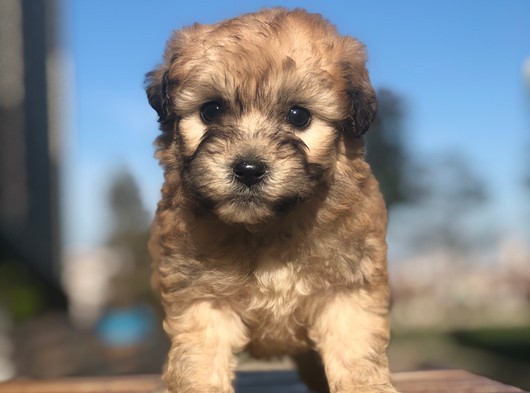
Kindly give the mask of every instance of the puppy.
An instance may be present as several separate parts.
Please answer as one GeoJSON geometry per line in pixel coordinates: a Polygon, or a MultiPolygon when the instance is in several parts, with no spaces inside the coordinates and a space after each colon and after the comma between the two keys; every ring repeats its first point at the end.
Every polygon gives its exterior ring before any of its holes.
{"type": "Polygon", "coordinates": [[[231,392],[237,353],[246,350],[258,357],[289,353],[300,367],[300,374],[312,389],[323,392],[395,392],[389,381],[386,348],[389,340],[385,229],[386,211],[378,186],[364,158],[363,134],[367,131],[377,107],[365,63],[364,47],[358,41],[338,34],[334,27],[317,14],[274,8],[211,25],[196,24],[174,33],[167,43],[162,65],[147,74],[146,89],[150,104],[157,111],[162,134],[156,139],[157,157],[164,170],[165,179],[149,245],[154,261],[154,280],[159,287],[166,314],[163,327],[172,341],[163,377],[169,393],[231,392]]]}

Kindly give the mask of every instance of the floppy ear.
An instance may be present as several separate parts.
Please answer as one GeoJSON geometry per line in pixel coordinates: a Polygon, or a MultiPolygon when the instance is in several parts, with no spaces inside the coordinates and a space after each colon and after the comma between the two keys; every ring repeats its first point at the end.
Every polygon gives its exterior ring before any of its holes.
{"type": "Polygon", "coordinates": [[[346,83],[346,91],[349,102],[350,115],[346,127],[355,137],[360,138],[363,134],[367,132],[374,119],[377,108],[375,93],[370,81],[368,71],[365,66],[365,58],[364,47],[357,40],[349,39],[347,43],[346,55],[349,57],[343,63],[343,68],[347,82],[346,83]]]}
{"type": "Polygon", "coordinates": [[[165,131],[165,126],[169,124],[175,118],[172,109],[172,105],[171,98],[168,92],[170,85],[169,75],[167,67],[163,66],[146,74],[145,85],[146,83],[146,91],[149,103],[157,113],[159,118],[158,120],[163,131],[165,131]]]}
{"type": "Polygon", "coordinates": [[[173,32],[166,44],[163,63],[157,68],[146,74],[145,85],[148,100],[150,104],[157,113],[159,117],[159,121],[162,131],[169,131],[172,129],[171,125],[176,118],[170,93],[171,87],[178,83],[175,79],[169,77],[169,70],[174,63],[180,56],[183,48],[187,47],[197,37],[213,27],[209,25],[196,24],[173,32]]]}
{"type": "Polygon", "coordinates": [[[350,91],[349,95],[351,102],[351,126],[354,137],[360,138],[363,134],[367,132],[375,117],[377,107],[375,93],[368,81],[368,86],[353,86],[350,91]]]}

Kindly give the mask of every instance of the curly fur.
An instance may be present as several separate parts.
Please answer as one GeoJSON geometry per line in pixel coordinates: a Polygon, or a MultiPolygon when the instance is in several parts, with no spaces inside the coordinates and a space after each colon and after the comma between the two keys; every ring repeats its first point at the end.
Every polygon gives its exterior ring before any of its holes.
{"type": "Polygon", "coordinates": [[[162,133],[156,140],[158,158],[164,170],[165,181],[153,226],[150,247],[153,258],[154,281],[160,290],[166,313],[164,327],[172,343],[164,375],[168,392],[232,392],[236,352],[246,349],[256,356],[291,354],[300,366],[321,370],[309,373],[308,384],[319,391],[344,392],[391,392],[386,356],[389,333],[387,320],[388,300],[385,235],[387,214],[377,184],[364,157],[363,136],[375,114],[375,99],[366,68],[364,48],[357,40],[338,35],[334,27],[317,14],[274,8],[212,25],[194,25],[175,32],[168,41],[163,63],[147,75],[148,100],[158,114],[162,133]],[[236,182],[231,169],[236,159],[251,156],[267,164],[266,180],[249,188],[236,182]],[[313,117],[305,130],[294,129],[286,120],[286,112],[295,105],[308,109],[313,117]],[[209,124],[199,116],[203,104],[214,100],[222,104],[224,114],[209,124]]]}

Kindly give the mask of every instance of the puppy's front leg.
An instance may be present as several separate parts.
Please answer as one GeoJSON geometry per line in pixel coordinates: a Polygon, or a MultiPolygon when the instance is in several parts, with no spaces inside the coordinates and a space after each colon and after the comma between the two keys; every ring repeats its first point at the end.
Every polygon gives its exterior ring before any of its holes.
{"type": "Polygon", "coordinates": [[[200,302],[188,308],[177,317],[172,317],[169,312],[164,322],[164,328],[171,338],[171,346],[164,374],[164,379],[169,393],[230,393],[234,391],[232,385],[236,360],[234,353],[241,350],[247,342],[246,328],[239,317],[229,307],[208,302],[200,302]]]}
{"type": "Polygon", "coordinates": [[[310,330],[310,336],[315,342],[322,357],[331,393],[396,393],[395,389],[390,385],[386,350],[389,340],[389,327],[387,319],[387,304],[385,294],[370,293],[361,289],[352,293],[340,293],[331,298],[317,318],[314,325],[310,330]]]}

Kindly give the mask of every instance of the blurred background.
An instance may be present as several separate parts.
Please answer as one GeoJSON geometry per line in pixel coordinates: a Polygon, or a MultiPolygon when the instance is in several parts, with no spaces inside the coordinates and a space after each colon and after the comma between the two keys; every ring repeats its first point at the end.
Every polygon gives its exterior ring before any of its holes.
{"type": "MultiPolygon", "coordinates": [[[[268,6],[303,7],[331,19],[341,33],[354,36],[368,46],[370,75],[379,97],[379,116],[367,136],[368,158],[381,183],[389,209],[389,265],[393,295],[392,324],[394,339],[389,350],[392,371],[438,368],[462,368],[529,389],[530,371],[530,2],[524,0],[502,1],[487,0],[430,2],[407,0],[398,2],[312,1],[183,2],[166,0],[0,0],[0,381],[17,376],[46,377],[160,372],[168,345],[160,329],[161,310],[149,286],[148,229],[158,198],[163,175],[153,157],[152,141],[158,133],[155,113],[148,105],[143,88],[144,74],[160,62],[165,42],[172,30],[197,22],[210,23],[268,6]]],[[[242,359],[242,369],[290,367],[283,359],[265,364],[242,359]]]]}

